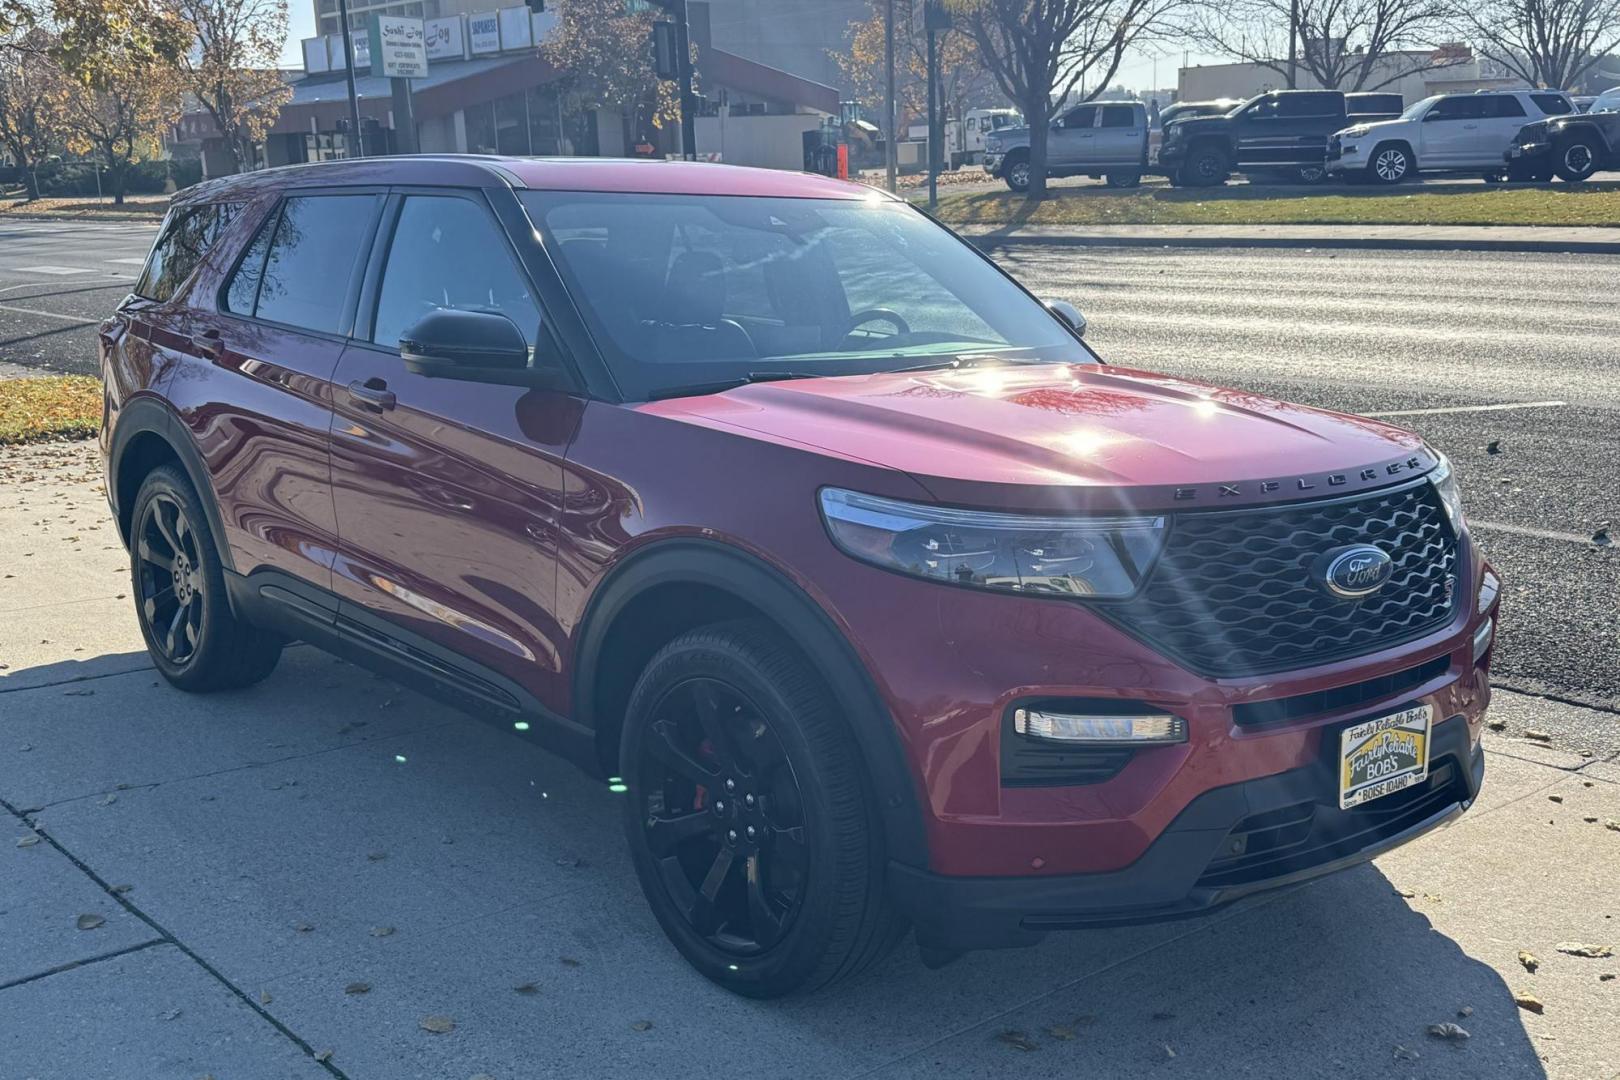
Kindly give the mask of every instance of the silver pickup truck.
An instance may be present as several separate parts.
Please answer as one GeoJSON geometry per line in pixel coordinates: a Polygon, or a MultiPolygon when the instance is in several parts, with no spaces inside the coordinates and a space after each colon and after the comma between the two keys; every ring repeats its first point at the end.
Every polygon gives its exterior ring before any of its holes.
{"type": "MultiPolygon", "coordinates": [[[[1127,188],[1137,186],[1147,165],[1149,126],[1145,106],[1138,102],[1088,102],[1068,108],[1054,120],[1048,137],[1048,177],[1083,175],[1106,180],[1110,187],[1127,188]]],[[[986,138],[985,171],[1004,180],[1014,192],[1025,192],[1029,185],[1029,128],[1021,127],[998,130],[986,138]]]]}

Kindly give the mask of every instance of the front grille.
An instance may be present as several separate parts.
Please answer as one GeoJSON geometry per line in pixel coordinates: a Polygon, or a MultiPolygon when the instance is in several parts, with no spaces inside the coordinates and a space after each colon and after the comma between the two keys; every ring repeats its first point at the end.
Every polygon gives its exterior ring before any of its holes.
{"type": "Polygon", "coordinates": [[[1242,726],[1255,727],[1286,723],[1332,711],[1346,710],[1411,690],[1447,672],[1451,661],[1449,654],[1405,670],[1340,687],[1282,698],[1235,705],[1232,710],[1234,722],[1242,726]]]}
{"type": "Polygon", "coordinates": [[[1228,833],[1221,848],[1197,881],[1197,887],[1218,888],[1273,879],[1352,855],[1415,826],[1467,796],[1461,773],[1452,756],[1434,763],[1425,782],[1345,811],[1333,806],[1306,801],[1244,818],[1228,833]]]}
{"type": "Polygon", "coordinates": [[[1235,677],[1294,669],[1359,655],[1411,639],[1442,625],[1452,616],[1458,545],[1430,483],[1422,482],[1359,496],[1243,510],[1183,513],[1173,518],[1163,553],[1142,590],[1128,601],[1095,603],[1094,609],[1128,632],[1200,674],[1217,677],[1235,677]],[[1393,575],[1377,594],[1359,601],[1344,601],[1331,595],[1311,578],[1312,563],[1327,550],[1354,543],[1375,544],[1393,559],[1393,575]]]}

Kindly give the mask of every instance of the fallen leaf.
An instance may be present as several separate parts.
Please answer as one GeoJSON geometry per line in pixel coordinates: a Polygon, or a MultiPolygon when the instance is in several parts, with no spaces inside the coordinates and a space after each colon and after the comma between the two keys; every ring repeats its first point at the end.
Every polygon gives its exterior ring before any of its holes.
{"type": "Polygon", "coordinates": [[[1525,738],[1534,741],[1546,743],[1550,743],[1552,737],[1550,733],[1533,729],[1527,729],[1524,733],[1525,738]]]}
{"type": "Polygon", "coordinates": [[[1515,993],[1514,998],[1516,1005],[1525,1010],[1538,1015],[1544,1013],[1544,1003],[1533,994],[1527,991],[1520,991],[1515,993]]]}
{"type": "Polygon", "coordinates": [[[1593,533],[1592,541],[1594,545],[1601,547],[1609,546],[1614,543],[1607,530],[1600,528],[1593,533]]]}
{"type": "Polygon", "coordinates": [[[111,887],[110,892],[116,895],[122,895],[127,893],[135,887],[131,884],[120,884],[111,887]]]}
{"type": "Polygon", "coordinates": [[[581,961],[571,957],[560,957],[560,962],[563,966],[576,968],[581,966],[581,961]]]}
{"type": "Polygon", "coordinates": [[[1394,1048],[1394,1057],[1398,1060],[1414,1061],[1420,1059],[1420,1054],[1401,1045],[1397,1044],[1394,1048]]]}
{"type": "Polygon", "coordinates": [[[370,932],[371,936],[378,937],[383,937],[390,936],[395,933],[395,928],[391,926],[378,926],[371,928],[370,932]]]}
{"type": "Polygon", "coordinates": [[[1034,1051],[1038,1049],[1038,1045],[1034,1042],[1022,1031],[1008,1030],[996,1034],[997,1041],[1024,1052],[1034,1051]]]}
{"type": "Polygon", "coordinates": [[[1047,1034],[1054,1038],[1067,1041],[1072,1040],[1075,1036],[1074,1030],[1070,1027],[1062,1025],[1054,1025],[1046,1029],[1047,1034]]]}
{"type": "Polygon", "coordinates": [[[272,1003],[272,995],[266,990],[262,990],[259,996],[259,1000],[262,1005],[268,1005],[272,1003]]]}
{"type": "Polygon", "coordinates": [[[1615,973],[1603,973],[1599,975],[1599,981],[1602,982],[1612,981],[1617,977],[1615,973]]]}
{"type": "Polygon", "coordinates": [[[1597,823],[1600,819],[1595,816],[1583,816],[1583,822],[1588,823],[1597,823]]]}
{"type": "Polygon", "coordinates": [[[1409,899],[1413,898],[1417,895],[1414,890],[1406,889],[1399,889],[1395,891],[1399,897],[1409,899]]]}
{"type": "Polygon", "coordinates": [[[329,1049],[325,1049],[314,1054],[314,1060],[319,1063],[324,1063],[330,1060],[333,1054],[333,1050],[329,1049]]]}
{"type": "Polygon", "coordinates": [[[1518,959],[1522,966],[1529,972],[1534,973],[1539,965],[1540,961],[1535,955],[1525,950],[1520,950],[1518,954],[1518,959]]]}
{"type": "Polygon", "coordinates": [[[424,1030],[437,1034],[445,1034],[455,1029],[455,1022],[451,1017],[442,1015],[429,1015],[419,1020],[419,1026],[424,1030]]]}
{"type": "Polygon", "coordinates": [[[653,1025],[651,1021],[641,1020],[631,1024],[632,1030],[639,1032],[644,1032],[651,1029],[653,1025]]]}
{"type": "Polygon", "coordinates": [[[303,933],[311,932],[314,928],[313,924],[309,924],[304,922],[301,922],[294,924],[293,929],[298,932],[303,933]]]}
{"type": "Polygon", "coordinates": [[[1163,1043],[1163,1048],[1168,1058],[1173,1059],[1178,1056],[1176,1052],[1168,1043],[1163,1043]]]}
{"type": "Polygon", "coordinates": [[[1474,1011],[1471,1006],[1464,1006],[1458,1010],[1459,1017],[1466,1018],[1472,1015],[1474,1011]]]}
{"type": "Polygon", "coordinates": [[[101,805],[110,805],[117,801],[117,796],[109,792],[100,802],[101,805]]]}
{"type": "Polygon", "coordinates": [[[160,1019],[164,1021],[173,1021],[182,1015],[182,1010],[177,1008],[161,1014],[160,1019]]]}
{"type": "Polygon", "coordinates": [[[1604,824],[1607,829],[1613,831],[1620,832],[1620,820],[1612,819],[1606,819],[1604,824]]]}
{"type": "Polygon", "coordinates": [[[1548,801],[1555,803],[1560,804],[1564,801],[1562,795],[1553,794],[1548,796],[1548,801]]]}
{"type": "Polygon", "coordinates": [[[1565,954],[1584,958],[1606,958],[1612,956],[1613,952],[1611,946],[1582,943],[1578,942],[1562,942],[1554,946],[1558,951],[1565,954]]]}
{"type": "Polygon", "coordinates": [[[102,916],[95,914],[81,914],[77,919],[76,924],[77,928],[82,931],[91,930],[104,926],[105,920],[102,916]]]}
{"type": "Polygon", "coordinates": [[[539,994],[540,990],[538,986],[532,982],[528,982],[513,987],[514,991],[520,995],[531,996],[539,994]]]}
{"type": "Polygon", "coordinates": [[[31,847],[40,843],[41,838],[37,835],[30,835],[18,839],[16,845],[19,848],[31,847]]]}
{"type": "Polygon", "coordinates": [[[1449,1022],[1430,1025],[1427,1029],[1427,1033],[1432,1037],[1448,1040],[1454,1042],[1461,1042],[1466,1040],[1470,1037],[1468,1032],[1455,1023],[1449,1022]]]}
{"type": "Polygon", "coordinates": [[[1486,447],[1486,452],[1493,455],[1501,453],[1500,440],[1490,440],[1486,447]]]}
{"type": "Polygon", "coordinates": [[[352,982],[346,986],[344,990],[345,994],[354,995],[359,995],[368,993],[371,989],[371,984],[364,982],[352,982]]]}
{"type": "Polygon", "coordinates": [[[1487,720],[1487,726],[1490,730],[1499,732],[1505,730],[1507,726],[1507,721],[1500,719],[1487,720]]]}

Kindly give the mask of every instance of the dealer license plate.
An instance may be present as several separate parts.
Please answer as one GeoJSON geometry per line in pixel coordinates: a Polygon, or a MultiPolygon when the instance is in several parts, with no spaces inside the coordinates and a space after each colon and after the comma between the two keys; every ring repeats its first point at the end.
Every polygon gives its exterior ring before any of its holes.
{"type": "Polygon", "coordinates": [[[1348,809],[1423,782],[1428,775],[1432,706],[1422,705],[1354,725],[1342,730],[1340,745],[1340,781],[1339,806],[1348,809]]]}

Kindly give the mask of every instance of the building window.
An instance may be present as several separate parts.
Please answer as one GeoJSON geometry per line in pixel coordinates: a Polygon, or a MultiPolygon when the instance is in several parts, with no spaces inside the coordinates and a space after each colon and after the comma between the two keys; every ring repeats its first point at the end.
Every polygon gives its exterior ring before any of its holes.
{"type": "Polygon", "coordinates": [[[497,134],[493,102],[482,102],[465,108],[464,113],[466,140],[466,152],[474,154],[496,154],[497,134]]]}
{"type": "Polygon", "coordinates": [[[529,124],[525,94],[519,93],[497,99],[494,103],[497,152],[504,155],[525,155],[530,153],[529,124]]]}

